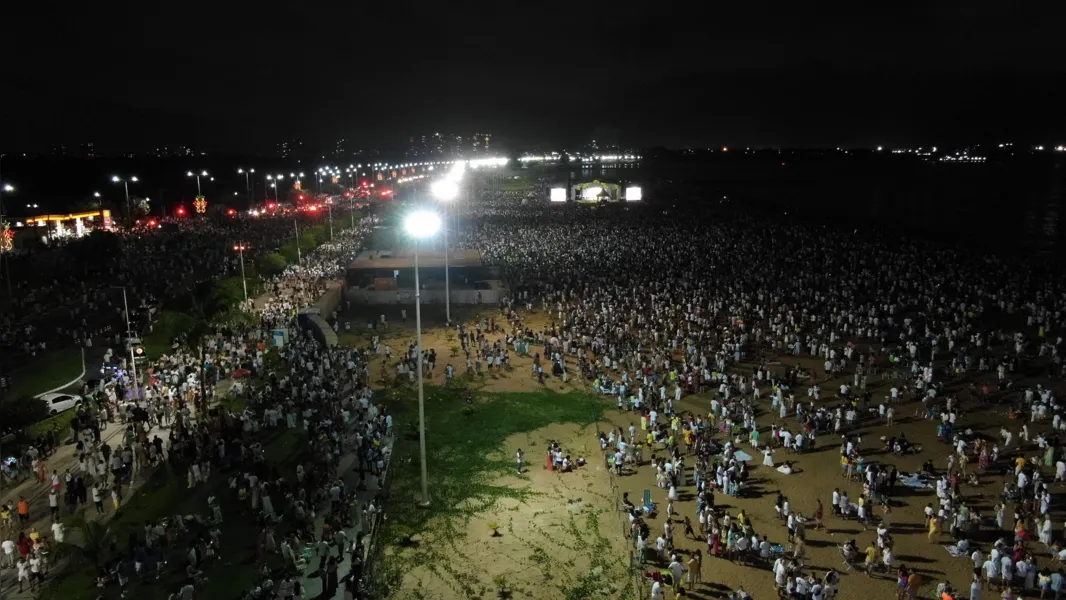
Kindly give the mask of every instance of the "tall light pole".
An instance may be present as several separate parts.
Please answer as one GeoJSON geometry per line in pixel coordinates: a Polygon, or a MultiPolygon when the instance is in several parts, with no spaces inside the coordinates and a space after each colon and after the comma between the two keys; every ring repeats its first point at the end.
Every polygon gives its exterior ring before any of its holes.
{"type": "Polygon", "coordinates": [[[266,177],[267,180],[272,180],[270,186],[275,189],[275,197],[276,203],[280,205],[280,181],[284,179],[284,175],[280,174],[274,175],[273,176],[268,174],[266,177]]]}
{"type": "Polygon", "coordinates": [[[300,243],[298,225],[298,220],[294,214],[294,226],[296,242],[296,247],[298,255],[298,265],[302,265],[302,259],[300,247],[300,243]]]}
{"type": "Polygon", "coordinates": [[[329,223],[330,241],[333,242],[333,233],[332,210],[332,197],[327,200],[328,213],[329,219],[329,223]]]}
{"type": "Polygon", "coordinates": [[[128,225],[132,228],[133,224],[132,213],[128,188],[128,182],[139,182],[137,176],[120,177],[116,175],[112,177],[112,182],[116,183],[121,182],[124,186],[125,196],[127,207],[128,225]]]}
{"type": "MultiPolygon", "coordinates": [[[[458,196],[459,190],[458,184],[453,180],[449,178],[436,181],[431,187],[431,191],[436,198],[444,203],[451,203],[458,196]]],[[[443,237],[445,260],[446,292],[446,318],[449,324],[451,320],[450,309],[450,279],[448,259],[448,250],[447,227],[443,227],[443,237]]]]}
{"type": "Polygon", "coordinates": [[[208,177],[208,172],[205,170],[197,173],[190,171],[187,172],[187,177],[196,177],[197,187],[197,194],[198,196],[202,195],[201,186],[201,182],[200,177],[208,177]]]}
{"type": "Polygon", "coordinates": [[[244,293],[244,298],[247,302],[248,298],[247,284],[246,282],[244,261],[243,257],[243,253],[246,247],[242,241],[239,244],[234,246],[234,250],[239,252],[241,271],[243,291],[244,293]]]}
{"type": "Polygon", "coordinates": [[[136,365],[136,359],[133,346],[131,342],[132,338],[131,322],[129,317],[126,286],[112,286],[113,288],[122,290],[125,319],[126,323],[127,345],[129,349],[131,364],[131,370],[133,378],[135,399],[139,398],[140,392],[140,385],[136,365]]]}
{"type": "Polygon", "coordinates": [[[237,173],[245,175],[246,183],[246,191],[248,195],[249,208],[253,203],[253,198],[254,180],[249,176],[255,173],[255,168],[248,169],[238,168],[237,173]]]}
{"type": "Polygon", "coordinates": [[[419,240],[430,237],[437,232],[441,227],[440,217],[435,213],[430,211],[417,211],[408,215],[405,220],[405,231],[415,239],[415,288],[416,316],[416,348],[419,419],[419,430],[421,473],[422,505],[427,506],[429,502],[426,456],[425,423],[422,352],[422,337],[420,313],[420,287],[418,271],[418,254],[419,240]]]}

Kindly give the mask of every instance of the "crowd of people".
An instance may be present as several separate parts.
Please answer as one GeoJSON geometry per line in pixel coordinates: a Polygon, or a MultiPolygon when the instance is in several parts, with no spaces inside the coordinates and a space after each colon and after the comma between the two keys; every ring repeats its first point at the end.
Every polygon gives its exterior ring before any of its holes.
{"type": "MultiPolygon", "coordinates": [[[[44,352],[72,345],[89,345],[124,329],[125,315],[121,287],[125,289],[131,320],[148,322],[145,311],[157,308],[181,286],[215,277],[240,275],[240,256],[233,248],[238,245],[246,247],[244,261],[252,261],[294,239],[295,231],[292,218],[263,217],[253,219],[162,219],[153,227],[140,227],[108,234],[95,234],[27,252],[12,258],[13,290],[0,317],[0,348],[8,370],[44,352]]],[[[313,223],[300,217],[306,227],[313,223]]]]}
{"type": "MultiPolygon", "coordinates": [[[[485,262],[501,268],[513,293],[500,309],[507,316],[519,307],[545,315],[549,324],[534,329],[514,321],[505,338],[532,340],[537,357],[551,362],[550,374],[582,376],[595,391],[617,398],[618,407],[640,414],[643,427],[614,434],[606,449],[616,469],[644,463],[651,447],[666,453],[650,459],[668,499],[664,534],[656,538],[644,521],[651,506],[633,507],[634,543],[640,555],[646,550],[674,573],[675,587],[686,565],[674,552],[670,517],[679,486],[692,485],[707,555],[760,562],[770,566],[782,595],[807,598],[831,596],[837,589],[838,572],[812,573],[803,567],[805,523],[821,523],[823,507],[805,507],[806,515],[779,495],[775,510],[787,524],[787,544],[757,535],[748,517],[714,510],[714,493],[745,497],[751,455],[764,451],[763,465],[790,477],[803,472],[794,461],[774,459],[778,453],[799,455],[829,440],[839,440],[841,475],[862,488],[826,497],[836,515],[878,530],[861,561],[867,571],[896,574],[903,592],[917,594],[921,575],[893,558],[891,505],[902,484],[936,490],[941,504],[927,524],[935,542],[942,531],[954,534],[952,547],[970,547],[972,526],[1012,531],[1015,541],[1038,539],[1049,549],[1058,547],[1049,516],[1048,471],[1066,476],[1058,433],[1066,424],[1056,397],[1064,376],[1062,327],[1066,290],[1051,266],[877,232],[839,232],[804,223],[754,219],[692,207],[683,214],[655,207],[524,204],[490,197],[479,205],[461,243],[479,249],[485,262]],[[892,466],[868,460],[883,445],[897,456],[924,452],[901,431],[873,444],[849,433],[864,425],[894,426],[907,402],[952,451],[946,462],[905,477],[892,466]],[[994,520],[975,509],[972,490],[1005,469],[1014,474],[994,520]],[[994,410],[1014,425],[992,441],[960,425],[964,416],[994,410]],[[694,393],[708,400],[708,414],[682,414],[676,403],[694,393]]],[[[853,540],[839,549],[849,563],[862,553],[853,540]]]]}
{"type": "MultiPolygon", "coordinates": [[[[1066,428],[1057,394],[1066,373],[1062,359],[1066,287],[1049,266],[883,233],[842,232],[790,221],[761,220],[694,207],[685,213],[653,206],[585,207],[491,194],[464,208],[469,221],[456,245],[479,249],[485,263],[501,268],[511,292],[498,318],[456,327],[468,373],[508,363],[510,353],[533,356],[536,377],[577,378],[633,414],[633,425],[609,433],[601,444],[613,470],[652,469],[665,502],[622,500],[631,524],[630,543],[647,571],[653,600],[701,583],[705,556],[768,568],[782,597],[822,600],[839,592],[838,569],[812,569],[805,564],[807,531],[824,523],[822,500],[800,508],[779,492],[773,507],[783,529],[776,531],[740,510],[715,508],[715,496],[753,497],[750,472],[769,467],[784,477],[802,477],[804,454],[825,444],[836,447],[843,484],[824,496],[832,515],[874,530],[868,545],[851,538],[838,546],[843,565],[896,578],[902,595],[917,596],[923,576],[894,557],[893,500],[904,486],[935,491],[939,505],[926,510],[929,541],[951,534],[953,551],[972,557],[977,584],[1059,591],[1064,580],[1028,542],[1037,539],[1054,558],[1064,549],[1053,528],[1047,478],[1066,479],[1066,461],[1057,432],[1066,428]],[[924,452],[901,431],[871,442],[855,432],[863,424],[893,428],[907,406],[951,450],[942,465],[927,459],[920,473],[906,474],[869,458],[875,448],[901,455],[924,452]],[[1001,471],[1011,475],[998,506],[981,513],[973,490],[1001,471]],[[1009,423],[994,440],[964,427],[969,414],[993,410],[1009,423]],[[1009,531],[989,547],[1003,565],[988,569],[974,532],[1009,531]],[[697,413],[685,413],[678,404],[697,393],[707,404],[697,413]],[[518,314],[520,309],[547,318],[535,327],[518,314]],[[685,502],[695,504],[695,519],[678,517],[685,502]]],[[[195,350],[178,351],[161,363],[145,391],[133,393],[133,410],[77,415],[79,470],[57,490],[81,503],[102,476],[106,492],[119,489],[155,461],[171,463],[193,489],[224,471],[233,493],[207,503],[202,524],[177,518],[132,543],[114,571],[121,585],[123,560],[147,557],[174,538],[192,541],[184,568],[194,590],[221,542],[213,533],[227,503],[251,512],[258,526],[257,552],[284,557],[285,568],[267,569],[252,598],[288,593],[292,574],[317,551],[325,590],[339,586],[338,556],[350,556],[348,581],[359,582],[358,541],[336,536],[359,510],[351,504],[352,486],[337,480],[344,455],[352,455],[362,475],[377,473],[387,461],[392,420],[369,397],[369,354],[383,351],[327,348],[308,336],[296,335],[282,350],[287,372],[265,364],[265,330],[291,322],[297,309],[313,301],[337,274],[338,258],[354,256],[362,230],[358,229],[290,268],[269,286],[273,296],[258,307],[264,328],[217,331],[204,362],[213,383],[240,367],[264,375],[262,385],[248,387],[243,410],[213,407],[200,390],[201,362],[195,350]],[[279,472],[262,450],[262,440],[283,429],[300,429],[309,457],[294,474],[279,472]],[[125,419],[122,443],[105,458],[97,426],[125,419]],[[169,432],[164,448],[154,451],[153,427],[169,432]],[[311,515],[328,504],[328,528],[320,528],[311,515]]],[[[409,347],[396,365],[399,375],[434,369],[436,357],[409,347]]]]}
{"type": "Polygon", "coordinates": [[[252,544],[260,573],[256,585],[243,595],[248,600],[297,596],[312,573],[319,577],[321,590],[335,592],[343,585],[348,598],[362,597],[363,541],[360,529],[349,539],[352,526],[367,528],[382,503],[374,495],[374,479],[389,463],[392,418],[371,400],[367,358],[362,350],[326,346],[296,323],[297,312],[315,301],[358,251],[372,220],[364,219],[356,228],[344,230],[269,283],[269,295],[244,307],[257,312],[260,324],[222,323],[203,340],[203,349],[180,343],[143,372],[139,387],[127,371],[105,386],[86,391],[70,427],[75,449],[71,468],[49,468],[50,456],[31,446],[25,450],[33,466],[33,478],[22,484],[17,502],[3,508],[4,562],[19,587],[37,588],[49,570],[48,558],[63,541],[71,524],[114,517],[137,484],[151,476],[176,478],[197,505],[184,504],[181,513],[144,524],[144,530],[99,549],[107,558],[99,562],[98,587],[120,586],[124,593],[134,582],[178,575],[180,582],[169,597],[187,600],[207,582],[208,567],[217,560],[224,543],[229,554],[235,544],[252,544]],[[271,441],[290,435],[299,449],[297,465],[281,465],[266,452],[271,441]],[[251,520],[259,534],[251,541],[224,539],[225,519],[251,520]],[[272,351],[268,330],[284,327],[291,331],[283,346],[272,351]],[[225,380],[231,385],[225,402],[215,401],[216,385],[225,380]],[[39,532],[33,525],[43,518],[50,521],[51,535],[39,532]]]}

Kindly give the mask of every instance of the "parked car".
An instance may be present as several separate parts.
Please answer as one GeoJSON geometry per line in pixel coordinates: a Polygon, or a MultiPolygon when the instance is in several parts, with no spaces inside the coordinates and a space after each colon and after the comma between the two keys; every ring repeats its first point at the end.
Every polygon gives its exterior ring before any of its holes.
{"type": "Polygon", "coordinates": [[[62,393],[49,393],[36,397],[48,404],[48,410],[50,415],[54,415],[74,408],[81,400],[79,396],[62,393]]]}

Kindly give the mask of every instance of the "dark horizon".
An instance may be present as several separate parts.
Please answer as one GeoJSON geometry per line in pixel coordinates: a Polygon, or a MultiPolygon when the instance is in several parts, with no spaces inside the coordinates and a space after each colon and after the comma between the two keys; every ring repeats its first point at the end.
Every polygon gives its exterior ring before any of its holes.
{"type": "Polygon", "coordinates": [[[1039,15],[1020,15],[990,2],[955,10],[934,7],[904,8],[888,14],[853,6],[848,14],[821,15],[791,6],[758,11],[698,8],[667,2],[646,13],[634,6],[538,5],[536,12],[484,3],[463,11],[429,4],[408,12],[329,4],[292,14],[217,5],[80,5],[55,13],[27,5],[52,27],[45,39],[36,28],[11,28],[2,42],[17,59],[9,64],[4,150],[30,152],[91,141],[101,149],[139,150],[178,144],[231,153],[269,154],[282,139],[299,139],[322,149],[345,137],[353,148],[400,149],[411,135],[435,131],[492,133],[499,147],[571,146],[592,140],[632,147],[953,145],[980,142],[1059,142],[1065,141],[1066,43],[1060,34],[1060,6],[1039,15]]]}

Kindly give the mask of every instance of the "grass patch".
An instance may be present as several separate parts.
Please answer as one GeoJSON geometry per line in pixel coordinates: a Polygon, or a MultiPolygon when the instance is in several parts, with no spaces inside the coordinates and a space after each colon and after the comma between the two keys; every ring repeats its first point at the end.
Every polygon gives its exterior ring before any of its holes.
{"type": "MultiPolygon", "coordinates": [[[[375,597],[385,597],[385,590],[398,591],[404,574],[416,565],[430,565],[449,583],[460,597],[475,593],[479,584],[452,563],[465,535],[465,524],[476,515],[491,508],[502,499],[524,500],[539,492],[530,489],[497,485],[492,482],[499,476],[514,473],[513,448],[504,448],[504,442],[511,435],[532,431],[554,423],[575,423],[584,427],[601,420],[609,404],[599,398],[577,392],[563,394],[547,391],[523,393],[475,393],[476,401],[467,404],[465,388],[450,385],[444,387],[426,386],[425,395],[428,482],[431,504],[427,509],[418,505],[421,489],[417,419],[418,411],[415,391],[404,388],[385,392],[398,432],[392,459],[387,505],[387,519],[374,548],[374,584],[377,588],[375,597]],[[457,546],[451,548],[432,543],[411,544],[412,536],[424,536],[430,533],[435,540],[449,540],[457,546]]],[[[539,448],[525,448],[531,468],[537,468],[541,456],[539,448]]],[[[568,597],[568,591],[561,589],[562,597],[568,597]]]]}
{"type": "Polygon", "coordinates": [[[82,371],[82,356],[80,347],[74,346],[46,352],[39,355],[23,366],[11,369],[11,386],[7,392],[9,398],[33,397],[68,383],[80,375],[82,371]]]}
{"type": "MultiPolygon", "coordinates": [[[[249,540],[254,540],[257,531],[251,514],[239,507],[228,487],[228,473],[213,473],[207,485],[188,490],[184,470],[174,471],[167,467],[160,467],[132,496],[125,498],[120,512],[114,515],[107,524],[108,538],[116,541],[120,552],[128,552],[126,540],[143,535],[143,523],[177,515],[199,514],[209,516],[206,500],[210,494],[219,497],[225,520],[220,527],[225,541],[220,560],[204,569],[209,580],[197,597],[238,600],[257,580],[255,549],[249,540]]],[[[42,600],[94,600],[101,595],[106,599],[119,598],[119,589],[115,584],[101,590],[91,583],[94,579],[93,565],[84,564],[67,569],[41,593],[42,600]]],[[[149,578],[143,582],[131,578],[129,597],[164,598],[179,589],[186,579],[184,573],[186,544],[184,540],[167,550],[168,567],[160,581],[149,578]]],[[[284,429],[265,444],[264,451],[269,461],[287,475],[294,469],[306,445],[304,434],[299,430],[284,429]]]]}

